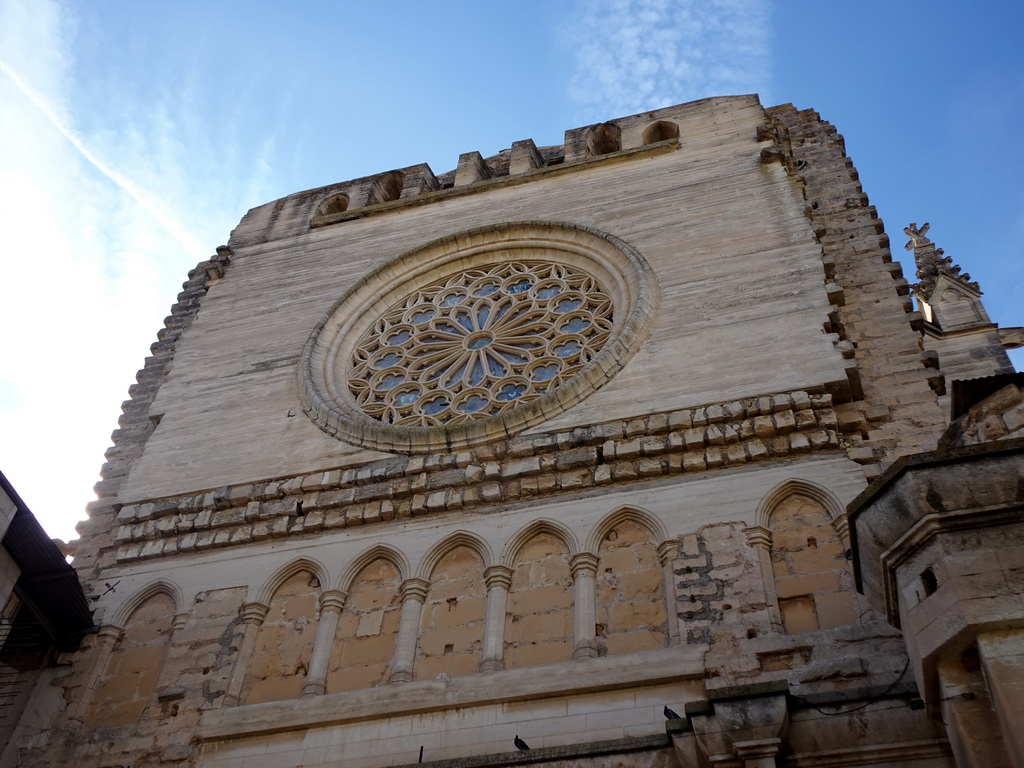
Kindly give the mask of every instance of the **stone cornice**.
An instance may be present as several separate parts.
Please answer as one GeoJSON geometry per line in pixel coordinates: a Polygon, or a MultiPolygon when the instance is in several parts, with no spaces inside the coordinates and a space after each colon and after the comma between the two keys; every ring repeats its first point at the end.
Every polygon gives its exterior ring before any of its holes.
{"type": "Polygon", "coordinates": [[[708,646],[696,644],[634,654],[589,659],[461,677],[446,681],[433,680],[402,683],[400,696],[392,685],[355,691],[203,711],[197,734],[198,742],[203,742],[308,729],[384,716],[396,717],[462,706],[527,701],[556,696],[672,682],[685,687],[690,680],[698,686],[704,674],[702,659],[708,646]]]}

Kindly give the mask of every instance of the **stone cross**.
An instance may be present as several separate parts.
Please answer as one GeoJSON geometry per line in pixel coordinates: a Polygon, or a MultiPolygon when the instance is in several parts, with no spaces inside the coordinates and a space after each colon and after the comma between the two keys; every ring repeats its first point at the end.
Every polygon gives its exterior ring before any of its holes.
{"type": "Polygon", "coordinates": [[[925,222],[919,230],[916,223],[912,223],[907,227],[905,227],[903,231],[910,239],[904,248],[909,251],[919,247],[931,245],[932,241],[925,236],[930,227],[930,223],[925,222]]]}

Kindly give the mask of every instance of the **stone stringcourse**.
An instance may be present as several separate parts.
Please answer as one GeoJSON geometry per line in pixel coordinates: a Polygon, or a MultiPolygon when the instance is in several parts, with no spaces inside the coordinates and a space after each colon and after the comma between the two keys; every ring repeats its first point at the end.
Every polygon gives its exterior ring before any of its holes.
{"type": "MultiPolygon", "coordinates": [[[[534,496],[563,492],[582,493],[594,487],[684,473],[696,473],[792,456],[839,449],[844,425],[833,407],[831,395],[796,391],[653,415],[630,421],[615,421],[559,433],[525,436],[459,453],[390,458],[355,468],[323,471],[270,482],[224,487],[205,493],[122,506],[118,514],[118,561],[135,561],[177,551],[195,551],[301,533],[383,522],[393,519],[524,500],[534,496]]],[[[865,454],[863,464],[874,460],[865,454]]]]}

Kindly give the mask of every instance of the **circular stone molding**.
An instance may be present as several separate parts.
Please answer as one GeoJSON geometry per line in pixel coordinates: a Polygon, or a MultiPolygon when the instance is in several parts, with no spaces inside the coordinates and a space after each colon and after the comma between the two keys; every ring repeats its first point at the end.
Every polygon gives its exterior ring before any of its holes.
{"type": "Polygon", "coordinates": [[[534,221],[493,225],[442,238],[406,253],[368,275],[345,294],[317,326],[304,347],[301,370],[301,391],[305,413],[325,432],[359,446],[391,452],[414,453],[459,449],[514,434],[571,408],[610,379],[624,365],[650,330],[656,303],[655,278],[644,257],[622,240],[597,230],[566,223],[534,221]]]}

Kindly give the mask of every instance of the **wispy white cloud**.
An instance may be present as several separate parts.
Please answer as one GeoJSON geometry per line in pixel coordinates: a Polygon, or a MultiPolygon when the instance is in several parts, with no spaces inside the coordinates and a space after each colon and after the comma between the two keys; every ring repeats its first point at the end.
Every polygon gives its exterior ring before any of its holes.
{"type": "Polygon", "coordinates": [[[72,539],[74,521],[81,518],[118,415],[118,408],[190,267],[221,243],[245,209],[267,198],[269,138],[246,140],[238,135],[239,119],[202,113],[196,82],[186,76],[150,93],[128,85],[132,73],[108,69],[83,71],[74,57],[78,21],[61,0],[0,0],[0,146],[0,254],[5,266],[5,288],[0,307],[0,466],[52,534],[72,539]]]}
{"type": "Polygon", "coordinates": [[[26,83],[17,72],[9,67],[4,60],[0,57],[0,72],[7,76],[22,95],[37,108],[53,127],[80,155],[87,162],[119,188],[161,224],[169,235],[175,238],[184,248],[198,255],[203,249],[196,243],[180,224],[168,216],[158,203],[131,181],[95,154],[56,113],[49,103],[26,83]]]}
{"type": "Polygon", "coordinates": [[[712,96],[766,91],[770,83],[770,0],[590,0],[577,3],[571,18],[567,19],[566,41],[573,52],[575,64],[568,88],[570,98],[580,105],[584,121],[600,120],[712,96]]]}

